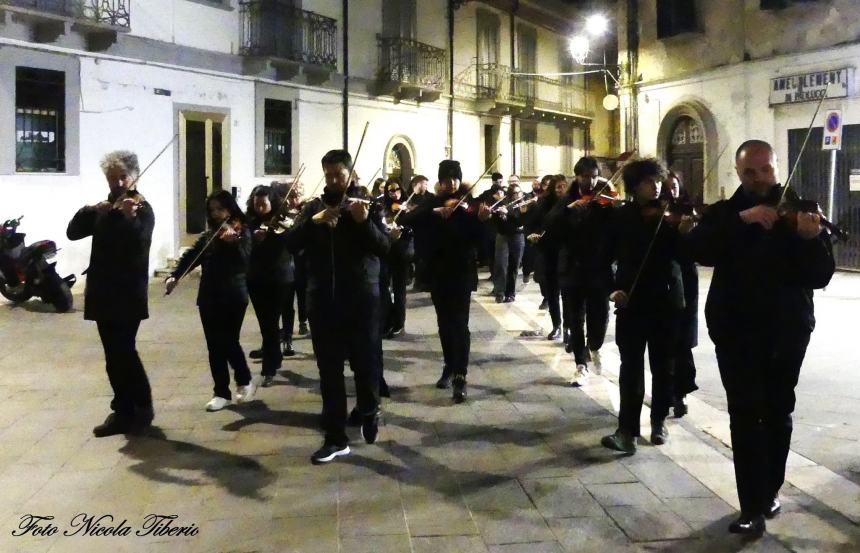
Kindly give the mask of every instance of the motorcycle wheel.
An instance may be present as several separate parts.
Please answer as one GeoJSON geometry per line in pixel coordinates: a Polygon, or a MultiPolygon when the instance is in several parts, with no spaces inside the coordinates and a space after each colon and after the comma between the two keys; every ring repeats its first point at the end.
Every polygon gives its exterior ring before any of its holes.
{"type": "Polygon", "coordinates": [[[0,295],[1,295],[13,303],[21,303],[26,301],[32,297],[33,293],[30,287],[27,283],[22,283],[17,286],[10,286],[4,279],[0,278],[0,295]]]}
{"type": "Polygon", "coordinates": [[[53,270],[47,284],[48,292],[47,297],[43,299],[54,306],[58,313],[64,313],[69,311],[73,305],[73,298],[68,284],[53,270]]]}

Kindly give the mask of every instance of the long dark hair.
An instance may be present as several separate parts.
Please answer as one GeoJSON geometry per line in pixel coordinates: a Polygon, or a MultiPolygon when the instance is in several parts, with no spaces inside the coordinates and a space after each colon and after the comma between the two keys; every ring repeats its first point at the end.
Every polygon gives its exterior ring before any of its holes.
{"type": "Polygon", "coordinates": [[[254,208],[254,199],[259,196],[268,196],[271,207],[270,214],[264,218],[269,219],[281,209],[282,200],[278,192],[273,186],[267,185],[258,185],[253,188],[246,202],[246,216],[249,221],[259,221],[263,219],[256,212],[254,208]]]}
{"type": "Polygon", "coordinates": [[[225,190],[218,190],[206,198],[206,212],[207,222],[210,229],[217,229],[221,224],[212,220],[210,214],[210,205],[212,201],[216,201],[229,212],[229,219],[238,219],[244,223],[245,221],[245,216],[232,194],[225,190]]]}

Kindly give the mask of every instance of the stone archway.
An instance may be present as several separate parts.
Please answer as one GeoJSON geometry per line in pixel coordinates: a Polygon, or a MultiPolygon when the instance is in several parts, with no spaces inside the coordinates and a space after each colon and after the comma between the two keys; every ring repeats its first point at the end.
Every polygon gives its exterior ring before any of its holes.
{"type": "Polygon", "coordinates": [[[414,174],[416,164],[415,151],[414,146],[409,138],[401,135],[397,135],[390,140],[385,150],[385,158],[383,162],[383,176],[388,178],[395,177],[400,180],[401,186],[404,190],[408,189],[409,182],[414,174]]]}
{"type": "Polygon", "coordinates": [[[719,140],[716,123],[712,113],[703,102],[697,99],[684,99],[668,111],[661,122],[657,138],[657,149],[659,157],[667,162],[670,168],[683,173],[682,179],[693,201],[697,203],[709,203],[717,200],[720,195],[720,187],[717,177],[719,173],[718,168],[711,169],[719,154],[719,140]],[[712,171],[707,182],[703,182],[708,171],[712,171]]]}

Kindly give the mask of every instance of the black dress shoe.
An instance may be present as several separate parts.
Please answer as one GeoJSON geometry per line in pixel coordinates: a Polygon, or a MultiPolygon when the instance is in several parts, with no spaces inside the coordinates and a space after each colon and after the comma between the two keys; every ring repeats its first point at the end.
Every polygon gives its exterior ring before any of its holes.
{"type": "Polygon", "coordinates": [[[547,340],[551,340],[550,341],[559,339],[561,336],[561,329],[558,327],[554,327],[551,331],[547,336],[547,340]]]}
{"type": "Polygon", "coordinates": [[[451,376],[447,375],[443,373],[443,374],[436,383],[436,387],[439,389],[448,389],[451,385],[451,376]]]}
{"type": "Polygon", "coordinates": [[[292,343],[292,338],[283,340],[282,345],[282,357],[289,357],[294,356],[296,352],[293,348],[292,343]]]}
{"type": "Polygon", "coordinates": [[[367,444],[373,444],[378,436],[379,410],[373,414],[364,416],[361,426],[361,434],[367,444]]]}
{"type": "Polygon", "coordinates": [[[466,381],[465,377],[459,376],[453,379],[453,389],[452,398],[454,403],[458,404],[463,403],[466,399],[467,395],[466,388],[466,381]]]}
{"type": "Polygon", "coordinates": [[[529,283],[531,279],[530,275],[526,274],[523,274],[523,283],[529,283]]]}
{"type": "Polygon", "coordinates": [[[775,497],[765,513],[765,517],[768,519],[772,519],[776,517],[781,511],[782,506],[780,501],[778,497],[775,497]]]}
{"type": "Polygon", "coordinates": [[[652,422],[650,440],[653,445],[661,445],[665,444],[668,439],[668,430],[664,422],[660,421],[661,422],[652,422]]]}
{"type": "Polygon", "coordinates": [[[504,299],[504,303],[511,303],[515,302],[515,296],[506,296],[504,299]]]}
{"type": "Polygon", "coordinates": [[[254,359],[262,359],[263,355],[263,351],[261,347],[260,349],[256,349],[251,351],[249,354],[249,358],[254,359]]]}
{"type": "Polygon", "coordinates": [[[765,517],[761,515],[750,516],[741,514],[738,519],[731,523],[728,529],[730,533],[739,534],[752,537],[760,537],[765,532],[766,528],[765,517]]]}
{"type": "Polygon", "coordinates": [[[495,297],[495,302],[498,303],[502,303],[505,301],[505,297],[502,295],[498,295],[498,293],[495,297]]]}
{"type": "Polygon", "coordinates": [[[298,335],[304,336],[308,334],[309,333],[308,326],[307,322],[300,322],[299,325],[298,331],[298,335]]]}
{"type": "Polygon", "coordinates": [[[566,344],[571,342],[570,341],[570,329],[568,328],[564,328],[563,335],[563,339],[566,344]]]}
{"type": "Polygon", "coordinates": [[[543,299],[538,309],[541,310],[546,310],[548,307],[548,303],[546,299],[543,299]]]}
{"type": "Polygon", "coordinates": [[[673,407],[673,411],[675,418],[681,418],[688,413],[688,407],[685,403],[683,398],[679,398],[675,400],[673,407]]]}
{"type": "Polygon", "coordinates": [[[93,433],[95,437],[105,437],[115,435],[130,433],[134,428],[133,422],[131,418],[119,415],[116,413],[110,413],[103,423],[93,428],[93,433]]]}

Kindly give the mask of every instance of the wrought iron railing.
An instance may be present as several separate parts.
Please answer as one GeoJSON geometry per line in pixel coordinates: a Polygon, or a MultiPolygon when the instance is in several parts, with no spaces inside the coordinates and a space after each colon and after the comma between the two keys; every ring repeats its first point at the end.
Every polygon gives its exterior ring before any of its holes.
{"type": "MultiPolygon", "coordinates": [[[[587,114],[590,109],[584,87],[557,79],[531,75],[518,75],[511,71],[510,67],[498,64],[477,64],[475,96],[480,99],[491,99],[497,101],[534,107],[540,109],[572,114],[587,114]]],[[[464,86],[457,86],[458,90],[463,90],[464,86]]]]}
{"type": "Polygon", "coordinates": [[[0,6],[9,6],[43,12],[126,29],[130,27],[130,0],[0,0],[0,6]]]}
{"type": "Polygon", "coordinates": [[[335,68],[337,63],[337,20],[308,11],[293,7],[289,1],[279,0],[242,0],[239,2],[242,34],[241,39],[241,51],[243,55],[281,58],[293,61],[335,68]]]}
{"type": "Polygon", "coordinates": [[[444,89],[447,78],[447,57],[446,50],[439,48],[407,38],[379,36],[379,78],[384,81],[404,83],[440,91],[444,89]]]}

